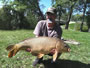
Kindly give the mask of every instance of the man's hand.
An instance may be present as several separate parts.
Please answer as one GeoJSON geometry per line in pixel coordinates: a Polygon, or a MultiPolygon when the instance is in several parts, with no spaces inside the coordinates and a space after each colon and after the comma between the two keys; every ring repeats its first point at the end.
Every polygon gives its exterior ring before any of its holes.
{"type": "Polygon", "coordinates": [[[31,49],[29,48],[26,49],[27,52],[31,52],[31,49]]]}
{"type": "Polygon", "coordinates": [[[50,54],[54,55],[52,54],[54,54],[56,49],[52,49],[50,52],[50,54]]]}
{"type": "MultiPolygon", "coordinates": [[[[50,54],[54,55],[52,54],[54,54],[56,49],[52,49],[50,52],[50,54]]],[[[31,52],[31,49],[29,48],[26,49],[27,52],[31,52]]]]}

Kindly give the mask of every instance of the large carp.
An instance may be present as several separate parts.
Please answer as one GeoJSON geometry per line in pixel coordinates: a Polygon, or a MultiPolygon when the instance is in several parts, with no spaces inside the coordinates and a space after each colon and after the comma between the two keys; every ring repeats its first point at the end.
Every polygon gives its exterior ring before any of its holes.
{"type": "Polygon", "coordinates": [[[9,50],[8,58],[9,56],[9,58],[16,55],[16,53],[20,50],[27,50],[25,49],[30,48],[30,53],[33,55],[38,57],[36,58],[42,58],[45,54],[49,54],[54,48],[55,52],[53,55],[53,62],[55,62],[55,60],[56,60],[59,53],[65,52],[69,52],[70,51],[70,47],[65,43],[63,43],[65,42],[57,38],[47,37],[35,37],[37,38],[33,38],[27,39],[14,45],[11,45],[6,48],[8,50],[9,50]]]}

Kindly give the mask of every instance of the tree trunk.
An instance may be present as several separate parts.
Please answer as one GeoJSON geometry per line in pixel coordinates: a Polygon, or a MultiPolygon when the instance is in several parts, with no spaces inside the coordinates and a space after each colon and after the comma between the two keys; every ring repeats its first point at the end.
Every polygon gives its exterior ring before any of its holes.
{"type": "Polygon", "coordinates": [[[88,32],[90,32],[90,28],[89,27],[88,32]]]}
{"type": "Polygon", "coordinates": [[[73,8],[76,2],[71,6],[70,11],[67,22],[66,23],[65,29],[68,29],[70,20],[73,12],[73,8]]]}
{"type": "Polygon", "coordinates": [[[41,10],[40,11],[40,7],[38,7],[39,12],[42,20],[44,20],[44,16],[41,10]]]}
{"type": "Polygon", "coordinates": [[[84,3],[84,7],[83,11],[84,9],[83,14],[82,22],[80,26],[80,31],[83,31],[83,27],[85,15],[86,9],[86,2],[84,3]]]}
{"type": "Polygon", "coordinates": [[[88,27],[88,32],[90,32],[90,27],[88,27]]]}
{"type": "Polygon", "coordinates": [[[40,15],[42,20],[44,20],[45,19],[43,14],[39,6],[39,3],[37,2],[38,3],[37,7],[39,11],[39,15],[40,15]]]}

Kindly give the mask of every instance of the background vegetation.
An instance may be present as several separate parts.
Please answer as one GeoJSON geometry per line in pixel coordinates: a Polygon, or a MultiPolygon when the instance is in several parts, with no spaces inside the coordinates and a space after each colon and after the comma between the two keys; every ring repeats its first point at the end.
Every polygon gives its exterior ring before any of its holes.
{"type": "MultiPolygon", "coordinates": [[[[39,2],[40,4],[40,0],[24,0],[26,1],[22,0],[2,0],[0,1],[4,4],[2,8],[0,8],[0,29],[10,30],[21,29],[34,29],[35,27],[35,26],[39,20],[44,19],[45,19],[45,16],[42,11],[43,9],[40,8],[44,8],[44,5],[40,5],[39,2]]],[[[79,31],[83,31],[84,22],[86,22],[88,27],[87,31],[88,29],[88,33],[90,29],[90,23],[89,25],[90,17],[90,0],[51,0],[52,2],[52,6],[56,8],[57,10],[57,19],[59,22],[57,23],[64,24],[65,24],[65,29],[68,29],[69,27],[70,20],[71,21],[75,21],[77,23],[78,20],[80,22],[80,26],[79,31]]]]}

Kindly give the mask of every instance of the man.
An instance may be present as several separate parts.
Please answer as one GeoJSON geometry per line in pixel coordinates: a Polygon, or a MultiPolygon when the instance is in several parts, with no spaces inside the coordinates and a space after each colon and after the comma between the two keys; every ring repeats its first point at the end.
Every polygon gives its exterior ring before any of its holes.
{"type": "MultiPolygon", "coordinates": [[[[62,34],[62,30],[60,26],[56,23],[55,19],[56,19],[57,12],[55,8],[53,7],[50,8],[49,7],[46,13],[46,20],[42,20],[38,22],[33,33],[34,33],[36,37],[43,36],[52,37],[56,37],[61,39],[62,34]]],[[[44,58],[40,59],[36,58],[35,62],[34,60],[33,66],[34,66],[42,60],[44,58]]],[[[48,55],[52,55],[54,52],[54,51],[53,49],[51,52],[52,53],[48,55]]]]}
{"type": "Polygon", "coordinates": [[[37,36],[36,37],[42,36],[55,37],[62,39],[61,38],[62,34],[62,30],[60,26],[56,23],[56,20],[55,22],[57,12],[55,8],[53,7],[50,8],[49,7],[46,13],[46,20],[42,20],[38,22],[33,33],[37,36]]]}

